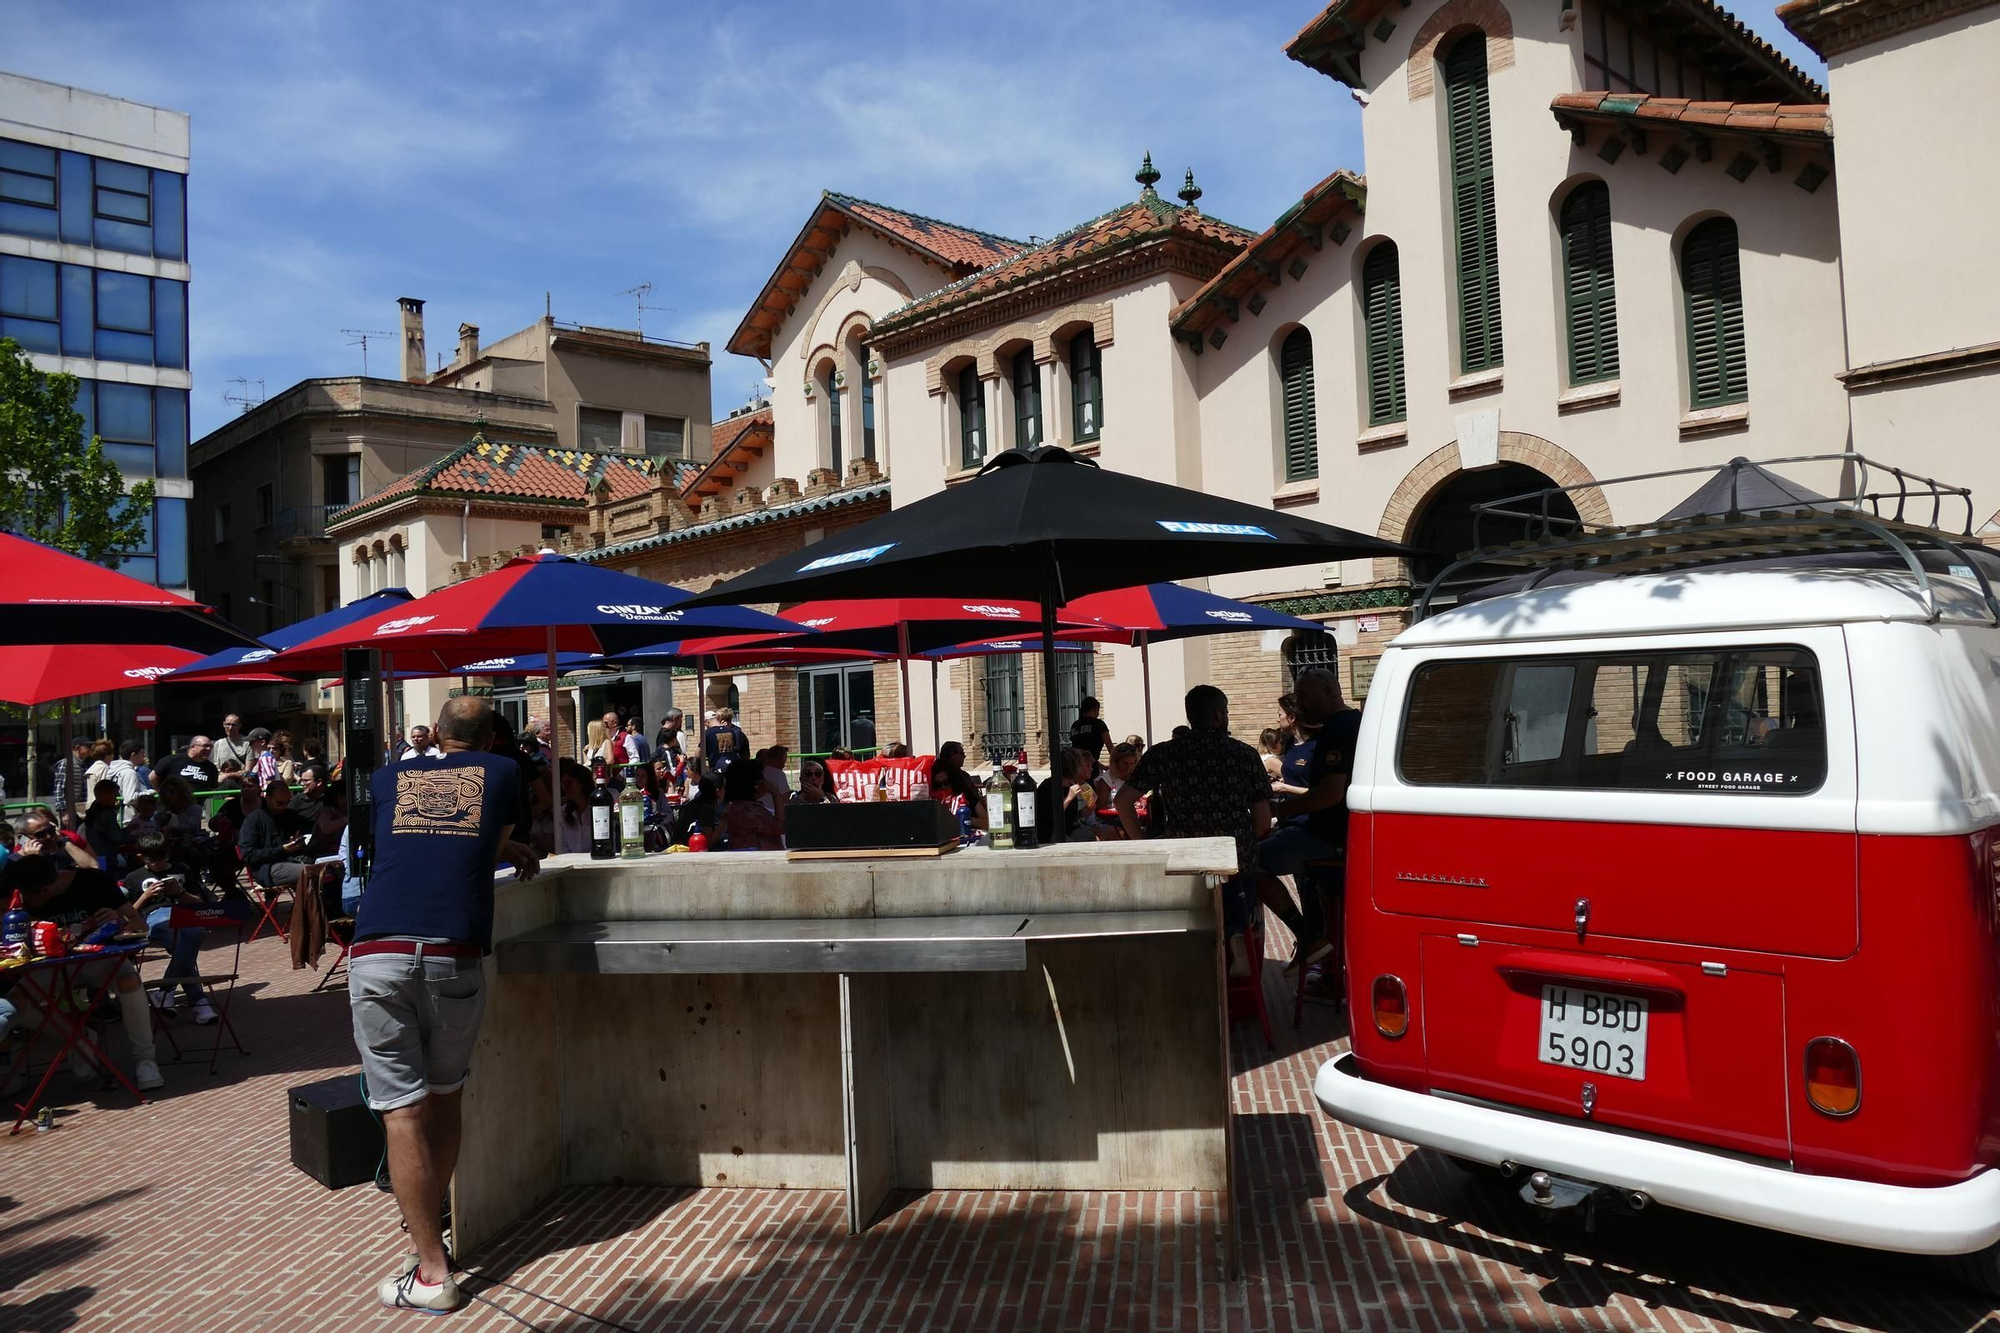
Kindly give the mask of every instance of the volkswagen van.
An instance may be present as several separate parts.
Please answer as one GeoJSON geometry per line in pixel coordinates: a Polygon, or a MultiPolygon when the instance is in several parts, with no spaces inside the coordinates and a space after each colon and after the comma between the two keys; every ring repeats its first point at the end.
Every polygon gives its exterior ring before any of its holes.
{"type": "Polygon", "coordinates": [[[1920,559],[1921,533],[1856,522],[1888,560],[1704,563],[1516,591],[1464,604],[1413,625],[1380,658],[1354,758],[1346,909],[1352,1049],[1319,1071],[1315,1096],[1331,1116],[1514,1179],[1525,1202],[1546,1208],[1665,1205],[1809,1237],[1900,1252],[1956,1256],[1966,1279],[2000,1290],[2000,610],[1985,576],[1990,558],[1939,541],[1920,559]]]}

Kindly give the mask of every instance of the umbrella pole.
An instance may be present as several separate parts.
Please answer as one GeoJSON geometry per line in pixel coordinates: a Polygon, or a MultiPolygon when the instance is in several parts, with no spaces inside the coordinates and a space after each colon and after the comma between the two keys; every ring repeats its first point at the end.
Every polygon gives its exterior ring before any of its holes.
{"type": "Polygon", "coordinates": [[[1149,645],[1147,633],[1142,630],[1139,635],[1139,644],[1142,667],[1142,690],[1144,698],[1144,717],[1146,742],[1150,746],[1153,742],[1153,729],[1149,645]]]}
{"type": "Polygon", "coordinates": [[[551,753],[558,756],[562,754],[560,748],[557,673],[557,632],[554,625],[547,627],[546,643],[547,661],[547,725],[551,746],[551,753]]]}
{"type": "Polygon", "coordinates": [[[401,739],[401,733],[395,714],[395,682],[393,662],[393,654],[384,652],[382,656],[382,673],[383,707],[381,716],[384,720],[387,734],[384,758],[386,762],[395,762],[397,746],[401,739]]]}
{"type": "Polygon", "coordinates": [[[934,658],[931,663],[930,681],[931,687],[931,699],[933,715],[933,755],[942,746],[941,721],[938,694],[938,682],[939,664],[934,658]]]}
{"type": "Polygon", "coordinates": [[[1059,709],[1056,690],[1058,669],[1056,642],[1057,609],[1060,596],[1057,575],[1051,554],[1050,564],[1045,574],[1042,600],[1041,651],[1048,758],[1051,773],[1060,777],[1059,709]]]}
{"type": "Polygon", "coordinates": [[[910,647],[907,621],[898,621],[898,652],[901,682],[901,707],[904,745],[914,755],[912,703],[909,682],[909,665],[910,647]]]}

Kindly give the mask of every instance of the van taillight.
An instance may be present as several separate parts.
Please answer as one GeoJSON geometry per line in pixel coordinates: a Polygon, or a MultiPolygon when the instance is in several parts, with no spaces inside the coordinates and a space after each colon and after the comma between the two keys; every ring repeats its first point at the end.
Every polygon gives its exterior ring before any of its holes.
{"type": "Polygon", "coordinates": [[[1808,1099],[1814,1109],[1829,1117],[1844,1118],[1854,1115],[1860,1106],[1861,1084],[1858,1056],[1852,1046],[1839,1038],[1821,1037],[1808,1042],[1805,1053],[1804,1072],[1808,1099]]]}
{"type": "Polygon", "coordinates": [[[1395,975],[1383,974],[1375,978],[1372,989],[1372,1006],[1374,1021],[1379,1033],[1390,1039],[1400,1038],[1407,1030],[1409,1019],[1407,996],[1404,984],[1395,975]]]}

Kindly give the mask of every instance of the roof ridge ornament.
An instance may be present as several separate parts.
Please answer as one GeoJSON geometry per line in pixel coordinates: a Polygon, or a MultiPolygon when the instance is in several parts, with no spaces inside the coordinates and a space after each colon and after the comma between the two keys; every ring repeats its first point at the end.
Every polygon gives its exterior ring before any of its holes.
{"type": "Polygon", "coordinates": [[[1141,167],[1135,174],[1134,179],[1142,185],[1141,199],[1157,197],[1155,185],[1161,178],[1161,174],[1151,161],[1150,150],[1145,150],[1141,167]]]}
{"type": "Polygon", "coordinates": [[[1201,189],[1195,182],[1190,168],[1185,173],[1184,182],[1177,195],[1187,209],[1191,211],[1197,211],[1196,203],[1203,193],[1201,189]]]}

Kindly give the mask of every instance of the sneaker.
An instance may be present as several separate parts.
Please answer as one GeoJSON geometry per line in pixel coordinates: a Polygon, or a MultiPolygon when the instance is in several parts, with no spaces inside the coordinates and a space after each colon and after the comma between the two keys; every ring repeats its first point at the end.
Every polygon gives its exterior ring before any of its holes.
{"type": "Polygon", "coordinates": [[[134,1078],[135,1086],[142,1091],[154,1090],[163,1086],[165,1081],[155,1060],[140,1060],[135,1063],[134,1078]]]}
{"type": "Polygon", "coordinates": [[[192,1021],[198,1025],[205,1025],[215,1023],[218,1018],[216,1011],[212,1008],[207,997],[203,996],[195,1001],[191,1014],[192,1021]]]}
{"type": "Polygon", "coordinates": [[[461,1302],[460,1291],[453,1277],[448,1274],[435,1284],[422,1281],[419,1266],[411,1262],[406,1270],[383,1280],[378,1286],[378,1298],[384,1306],[399,1309],[411,1309],[430,1314],[447,1314],[457,1309],[461,1302]]]}
{"type": "Polygon", "coordinates": [[[1250,977],[1250,968],[1245,941],[1242,936],[1231,936],[1228,941],[1229,963],[1228,975],[1235,980],[1250,977]]]}
{"type": "Polygon", "coordinates": [[[1321,963],[1333,954],[1333,946],[1323,938],[1309,947],[1302,944],[1285,968],[1285,972],[1295,972],[1302,966],[1308,967],[1321,963]]]}
{"type": "Polygon", "coordinates": [[[73,1049],[68,1055],[68,1066],[71,1076],[81,1082],[95,1082],[101,1080],[101,1074],[96,1064],[86,1053],[79,1049],[73,1049]]]}
{"type": "Polygon", "coordinates": [[[176,1016],[177,1010],[173,992],[166,990],[156,990],[149,993],[149,1003],[166,1018],[172,1018],[176,1016]]]}

